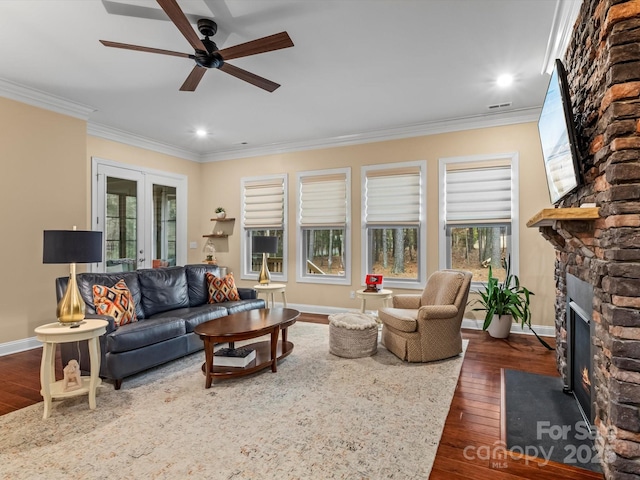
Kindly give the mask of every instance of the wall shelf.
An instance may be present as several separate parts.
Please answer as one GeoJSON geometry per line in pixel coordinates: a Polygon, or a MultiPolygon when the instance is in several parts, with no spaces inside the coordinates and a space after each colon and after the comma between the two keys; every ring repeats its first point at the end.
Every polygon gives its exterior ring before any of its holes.
{"type": "Polygon", "coordinates": [[[202,236],[205,238],[226,238],[230,235],[226,234],[207,234],[202,236]]]}
{"type": "Polygon", "coordinates": [[[224,218],[214,218],[210,219],[211,221],[224,222],[228,222],[235,221],[235,218],[232,218],[226,217],[224,218]]]}
{"type": "Polygon", "coordinates": [[[557,221],[576,221],[595,220],[600,218],[598,207],[582,208],[579,207],[575,208],[555,208],[543,209],[531,218],[526,225],[531,228],[538,227],[551,226],[557,221]]]}

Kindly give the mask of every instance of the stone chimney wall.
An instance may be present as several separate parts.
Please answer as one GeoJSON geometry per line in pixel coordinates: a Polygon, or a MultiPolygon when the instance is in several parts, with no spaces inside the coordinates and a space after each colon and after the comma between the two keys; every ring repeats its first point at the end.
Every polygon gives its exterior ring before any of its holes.
{"type": "Polygon", "coordinates": [[[568,50],[563,61],[567,71],[582,159],[583,186],[562,201],[560,207],[576,207],[586,203],[594,203],[599,207],[601,219],[594,221],[558,221],[554,227],[542,227],[541,232],[556,248],[556,327],[558,368],[566,380],[566,273],[571,273],[594,287],[593,318],[595,325],[593,372],[595,391],[595,423],[598,434],[597,444],[606,478],[618,480],[640,479],[640,0],[584,0],[568,50]]]}

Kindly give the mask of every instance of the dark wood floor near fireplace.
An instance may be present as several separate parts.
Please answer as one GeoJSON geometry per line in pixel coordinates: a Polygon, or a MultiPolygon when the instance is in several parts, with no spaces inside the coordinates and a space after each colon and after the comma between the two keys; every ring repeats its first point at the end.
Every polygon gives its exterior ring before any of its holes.
{"type": "MultiPolygon", "coordinates": [[[[509,341],[492,339],[484,332],[464,330],[463,337],[470,340],[459,380],[432,471],[431,480],[488,480],[545,479],[574,480],[603,479],[601,475],[586,470],[555,463],[542,466],[534,459],[507,459],[505,463],[489,459],[485,460],[465,458],[465,448],[469,446],[468,453],[475,447],[490,447],[500,440],[500,371],[502,367],[549,375],[557,375],[554,352],[547,352],[532,336],[512,335],[509,341]]],[[[41,348],[0,357],[0,414],[5,414],[41,401],[39,379],[41,348]]],[[[328,323],[325,315],[302,314],[299,320],[320,323],[328,323]]]]}

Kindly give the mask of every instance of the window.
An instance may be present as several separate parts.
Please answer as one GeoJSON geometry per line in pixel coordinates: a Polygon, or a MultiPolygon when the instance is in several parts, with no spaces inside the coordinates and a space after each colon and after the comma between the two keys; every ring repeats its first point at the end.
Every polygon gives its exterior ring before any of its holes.
{"type": "Polygon", "coordinates": [[[350,284],[350,255],[349,251],[350,239],[349,219],[350,205],[350,169],[340,169],[299,173],[297,177],[297,225],[301,241],[297,242],[297,259],[298,257],[297,281],[305,282],[341,284],[350,284]]]}
{"type": "Polygon", "coordinates": [[[286,217],[287,207],[286,201],[287,195],[286,186],[287,174],[274,176],[242,178],[242,225],[243,233],[241,242],[242,254],[242,279],[257,279],[262,263],[262,254],[253,254],[252,249],[252,237],[257,236],[276,236],[278,240],[277,254],[268,254],[267,265],[273,281],[286,281],[287,263],[287,244],[284,223],[286,217]]]}
{"type": "Polygon", "coordinates": [[[426,261],[425,245],[426,241],[425,203],[426,193],[426,162],[420,161],[364,167],[362,171],[362,191],[363,233],[362,264],[366,271],[362,274],[363,280],[366,273],[384,275],[384,285],[401,288],[419,288],[425,279],[426,261]]]}
{"type": "Polygon", "coordinates": [[[440,267],[467,270],[473,272],[473,282],[484,282],[488,281],[489,265],[497,279],[504,280],[506,274],[502,266],[502,260],[510,255],[513,271],[517,274],[518,256],[517,240],[518,224],[518,193],[517,188],[518,170],[517,153],[499,155],[440,159],[439,171],[441,197],[440,195],[440,267]]]}

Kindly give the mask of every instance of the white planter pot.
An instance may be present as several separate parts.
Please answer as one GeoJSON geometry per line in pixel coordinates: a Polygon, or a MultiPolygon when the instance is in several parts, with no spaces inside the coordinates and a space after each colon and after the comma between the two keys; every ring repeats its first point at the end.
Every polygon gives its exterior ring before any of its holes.
{"type": "Polygon", "coordinates": [[[218,212],[217,214],[216,212],[216,217],[219,219],[224,219],[226,216],[226,212],[218,212]]]}
{"type": "Polygon", "coordinates": [[[503,316],[494,315],[492,320],[487,330],[490,335],[495,338],[507,338],[509,335],[511,327],[513,320],[511,315],[501,315],[503,316]]]}

